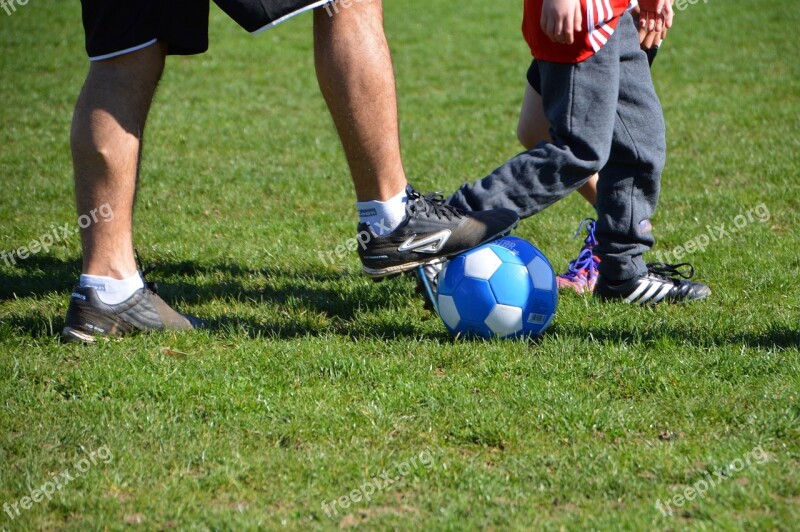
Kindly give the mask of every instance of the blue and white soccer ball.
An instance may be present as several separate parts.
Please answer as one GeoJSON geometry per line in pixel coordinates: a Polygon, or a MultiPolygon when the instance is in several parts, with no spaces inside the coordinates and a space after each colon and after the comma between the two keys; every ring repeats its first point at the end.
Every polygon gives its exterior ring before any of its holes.
{"type": "Polygon", "coordinates": [[[537,248],[527,241],[518,237],[510,236],[486,244],[455,257],[446,264],[439,275],[437,299],[438,312],[447,329],[457,337],[503,338],[537,336],[544,332],[550,324],[556,312],[558,293],[554,270],[547,259],[537,248]]]}

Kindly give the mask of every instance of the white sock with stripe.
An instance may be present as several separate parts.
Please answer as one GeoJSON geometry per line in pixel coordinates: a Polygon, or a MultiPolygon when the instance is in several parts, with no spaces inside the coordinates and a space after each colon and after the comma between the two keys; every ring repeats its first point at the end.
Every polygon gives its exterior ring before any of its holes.
{"type": "Polygon", "coordinates": [[[127,300],[138,290],[144,287],[142,279],[138,271],[136,274],[126,279],[120,280],[104,276],[84,275],[80,275],[80,287],[94,288],[100,300],[107,305],[113,305],[121,303],[127,300]]]}
{"type": "Polygon", "coordinates": [[[356,206],[358,210],[360,222],[368,224],[373,232],[378,236],[384,236],[395,230],[406,219],[406,205],[408,198],[407,192],[404,188],[400,193],[386,201],[374,201],[357,202],[356,206]]]}

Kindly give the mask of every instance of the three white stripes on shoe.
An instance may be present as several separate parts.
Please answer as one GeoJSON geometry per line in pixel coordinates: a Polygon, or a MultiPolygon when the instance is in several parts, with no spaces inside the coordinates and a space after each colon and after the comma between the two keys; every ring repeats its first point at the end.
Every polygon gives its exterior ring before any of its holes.
{"type": "Polygon", "coordinates": [[[650,278],[644,278],[639,281],[639,284],[632,294],[626,298],[626,302],[634,304],[657,303],[664,299],[674,287],[674,284],[650,278]]]}

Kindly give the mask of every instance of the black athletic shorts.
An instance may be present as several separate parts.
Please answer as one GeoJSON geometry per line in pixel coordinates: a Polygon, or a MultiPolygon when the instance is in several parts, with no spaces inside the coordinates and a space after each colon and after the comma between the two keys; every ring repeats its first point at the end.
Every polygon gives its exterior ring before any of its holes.
{"type": "MultiPolygon", "coordinates": [[[[188,55],[205,52],[208,47],[209,0],[82,0],[82,13],[86,39],[86,49],[91,61],[102,60],[136,51],[160,41],[168,44],[168,53],[175,55],[188,55]]],[[[327,4],[332,0],[214,0],[217,5],[247,31],[257,33],[277,24],[297,14],[327,4]]]]}
{"type": "MultiPolygon", "coordinates": [[[[527,79],[532,88],[539,94],[541,95],[541,77],[538,63],[534,58],[529,68],[527,74],[527,79]]],[[[658,52],[659,46],[652,46],[654,47],[644,51],[647,55],[650,66],[652,65],[658,52]]]]}

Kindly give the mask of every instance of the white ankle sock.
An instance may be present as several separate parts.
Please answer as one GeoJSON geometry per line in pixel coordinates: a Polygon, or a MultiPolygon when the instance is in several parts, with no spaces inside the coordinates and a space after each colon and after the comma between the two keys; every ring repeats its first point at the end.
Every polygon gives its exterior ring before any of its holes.
{"type": "Polygon", "coordinates": [[[142,279],[139,273],[136,274],[126,279],[120,280],[104,276],[84,275],[80,275],[80,286],[85,287],[94,288],[99,298],[103,303],[111,305],[119,304],[128,299],[138,290],[144,287],[142,279]]]}
{"type": "Polygon", "coordinates": [[[358,210],[360,222],[368,224],[374,233],[379,236],[383,236],[393,231],[402,223],[406,216],[407,191],[405,189],[385,202],[375,201],[357,202],[356,206],[358,210]]]}

